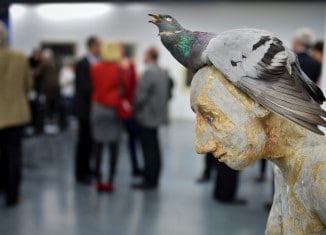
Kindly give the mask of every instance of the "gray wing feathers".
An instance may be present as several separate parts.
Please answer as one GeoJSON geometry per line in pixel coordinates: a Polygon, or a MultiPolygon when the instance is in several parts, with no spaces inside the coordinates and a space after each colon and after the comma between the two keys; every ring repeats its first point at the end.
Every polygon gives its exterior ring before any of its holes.
{"type": "Polygon", "coordinates": [[[248,94],[255,100],[262,105],[268,109],[273,111],[286,118],[314,132],[320,134],[324,134],[318,128],[317,126],[324,126],[326,125],[325,121],[320,116],[326,117],[326,112],[320,108],[320,106],[314,101],[303,99],[299,97],[296,97],[296,91],[293,91],[294,95],[291,96],[288,89],[286,94],[279,91],[276,92],[275,89],[262,84],[258,85],[257,84],[253,84],[246,79],[242,79],[237,85],[239,88],[248,94]]]}
{"type": "Polygon", "coordinates": [[[282,42],[271,34],[265,31],[243,29],[226,32],[212,40],[207,49],[207,56],[213,65],[218,69],[241,90],[248,94],[252,98],[265,107],[294,122],[318,134],[324,134],[319,130],[318,126],[326,126],[326,121],[321,117],[326,117],[326,112],[320,106],[325,100],[323,93],[301,70],[296,57],[293,53],[283,46],[282,42]]]}
{"type": "Polygon", "coordinates": [[[301,81],[302,85],[303,85],[314,100],[321,105],[325,100],[324,94],[323,93],[315,83],[300,69],[299,62],[296,60],[292,67],[293,73],[297,75],[297,78],[301,81]]]}

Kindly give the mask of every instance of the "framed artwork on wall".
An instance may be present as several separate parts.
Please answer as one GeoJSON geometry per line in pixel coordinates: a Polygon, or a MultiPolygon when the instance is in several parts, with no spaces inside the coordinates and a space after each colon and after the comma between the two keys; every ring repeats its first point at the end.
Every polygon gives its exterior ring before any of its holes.
{"type": "Polygon", "coordinates": [[[42,40],[40,44],[40,48],[43,50],[44,49],[49,49],[52,51],[55,61],[58,64],[56,65],[61,65],[63,60],[68,57],[73,58],[75,58],[77,53],[77,43],[74,41],[54,40],[42,40]]]}

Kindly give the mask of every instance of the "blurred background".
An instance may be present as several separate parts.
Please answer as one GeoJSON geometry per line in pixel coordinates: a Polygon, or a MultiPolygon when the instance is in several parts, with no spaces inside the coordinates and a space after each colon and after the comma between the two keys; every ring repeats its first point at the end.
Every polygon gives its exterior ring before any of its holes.
{"type": "MultiPolygon", "coordinates": [[[[326,29],[326,3],[322,1],[156,1],[82,2],[16,1],[0,4],[0,19],[4,24],[8,33],[4,47],[17,51],[28,61],[29,78],[34,82],[26,92],[26,101],[32,117],[12,124],[1,124],[4,113],[0,113],[0,161],[0,193],[5,200],[0,206],[0,234],[13,235],[73,234],[77,235],[90,234],[152,235],[161,234],[225,234],[258,235],[264,233],[273,193],[272,163],[258,162],[241,172],[235,172],[216,162],[210,155],[198,156],[194,149],[194,115],[189,106],[189,91],[192,76],[179,64],[161,44],[157,28],[148,22],[148,13],[168,14],[174,17],[187,29],[218,33],[229,29],[249,27],[271,31],[298,54],[303,53],[309,57],[308,70],[317,75],[313,79],[325,92],[326,86],[325,60],[322,52],[326,29]],[[4,143],[9,141],[9,131],[19,126],[22,151],[15,156],[23,162],[15,165],[14,174],[21,174],[20,180],[9,180],[6,158],[10,155],[4,143]],[[159,103],[157,107],[161,112],[155,125],[139,111],[147,105],[146,101],[154,92],[159,103]],[[131,109],[127,109],[127,117],[112,117],[110,107],[117,111],[123,95],[127,97],[131,109]],[[164,82],[152,81],[158,88],[146,88],[149,79],[146,73],[152,69],[155,64],[157,75],[164,82]],[[8,196],[12,183],[18,187],[12,197],[8,196]],[[102,86],[112,87],[104,92],[102,86]],[[119,133],[110,137],[105,133],[119,133]],[[98,123],[104,118],[108,123],[98,123]],[[85,105],[90,107],[84,112],[85,105]]],[[[8,75],[5,52],[0,63],[0,82],[8,84],[1,79],[8,75]]],[[[14,63],[13,70],[18,69],[15,74],[24,74],[24,68],[14,63]]],[[[10,105],[10,101],[4,101],[0,94],[0,104],[10,105]]],[[[11,101],[19,96],[13,91],[11,101]]]]}

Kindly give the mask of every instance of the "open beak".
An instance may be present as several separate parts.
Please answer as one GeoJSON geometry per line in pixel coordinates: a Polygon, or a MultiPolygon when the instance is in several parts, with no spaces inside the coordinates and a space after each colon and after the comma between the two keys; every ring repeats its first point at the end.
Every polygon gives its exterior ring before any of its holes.
{"type": "Polygon", "coordinates": [[[154,18],[151,20],[147,22],[155,24],[161,19],[161,16],[158,14],[147,14],[152,17],[154,18]]]}

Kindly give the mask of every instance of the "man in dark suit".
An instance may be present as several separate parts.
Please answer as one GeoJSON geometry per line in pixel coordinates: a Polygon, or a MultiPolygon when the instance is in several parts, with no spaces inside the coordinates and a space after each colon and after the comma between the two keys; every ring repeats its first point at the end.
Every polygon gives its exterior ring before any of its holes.
{"type": "Polygon", "coordinates": [[[78,117],[79,129],[77,139],[77,146],[75,160],[75,174],[77,182],[85,184],[90,184],[91,182],[92,174],[90,166],[90,161],[92,149],[92,139],[90,123],[91,92],[90,69],[91,65],[97,62],[100,51],[100,40],[95,36],[91,36],[87,41],[88,54],[83,58],[77,62],[76,67],[76,85],[75,89],[76,93],[75,100],[75,108],[77,119],[78,117]]]}
{"type": "Polygon", "coordinates": [[[313,82],[317,83],[319,78],[320,78],[321,72],[321,63],[316,60],[311,56],[308,54],[308,50],[310,49],[313,44],[313,36],[312,32],[308,29],[299,29],[295,34],[293,38],[292,44],[292,48],[293,50],[297,55],[300,65],[302,69],[306,74],[313,82]]]}

